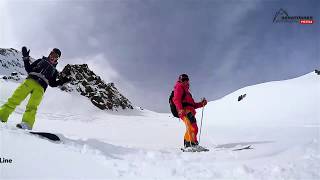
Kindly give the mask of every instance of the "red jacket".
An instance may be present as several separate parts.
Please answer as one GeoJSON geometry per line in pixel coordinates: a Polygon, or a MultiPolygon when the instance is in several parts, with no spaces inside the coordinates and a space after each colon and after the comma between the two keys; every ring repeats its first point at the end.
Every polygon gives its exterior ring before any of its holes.
{"type": "Polygon", "coordinates": [[[197,103],[195,103],[194,99],[193,99],[191,94],[189,91],[189,84],[185,85],[179,81],[177,81],[174,87],[174,94],[173,101],[177,109],[177,111],[184,109],[185,110],[189,110],[194,116],[196,113],[195,109],[202,107],[203,107],[202,103],[201,102],[197,103]],[[185,107],[183,107],[182,103],[186,103],[190,104],[185,107]],[[186,94],[184,98],[185,99],[181,99],[185,91],[186,94]]]}

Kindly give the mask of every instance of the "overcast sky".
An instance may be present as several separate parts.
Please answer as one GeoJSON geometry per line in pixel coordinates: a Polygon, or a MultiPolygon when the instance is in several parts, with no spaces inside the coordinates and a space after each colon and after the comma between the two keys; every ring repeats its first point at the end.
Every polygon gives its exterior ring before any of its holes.
{"type": "Polygon", "coordinates": [[[65,1],[57,0],[20,0],[0,0],[0,47],[20,49],[24,45],[31,49],[31,56],[37,58],[48,54],[52,48],[57,47],[61,49],[62,55],[58,68],[62,69],[66,64],[85,63],[107,82],[115,82],[116,87],[137,106],[160,112],[169,112],[168,97],[179,74],[184,73],[189,74],[191,81],[191,90],[197,102],[201,97],[205,97],[210,101],[220,98],[242,87],[275,80],[290,79],[310,72],[320,66],[320,24],[320,0],[309,1],[249,0],[111,0],[69,0],[65,1]],[[285,9],[290,16],[313,16],[315,23],[311,25],[302,25],[295,23],[273,23],[274,16],[280,8],[285,9]]]}

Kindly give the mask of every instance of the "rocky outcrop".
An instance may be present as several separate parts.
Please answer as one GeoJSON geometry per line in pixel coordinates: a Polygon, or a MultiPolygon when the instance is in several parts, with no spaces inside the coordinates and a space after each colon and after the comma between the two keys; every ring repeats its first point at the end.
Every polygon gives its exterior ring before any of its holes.
{"type": "Polygon", "coordinates": [[[84,96],[89,98],[94,105],[103,110],[117,110],[118,108],[127,109],[134,109],[130,101],[120,93],[113,83],[109,83],[107,84],[102,80],[100,76],[97,76],[94,72],[90,70],[87,64],[80,65],[67,65],[60,74],[64,76],[68,76],[72,79],[70,83],[61,87],[63,91],[71,92],[74,91],[79,93],[84,96]]]}

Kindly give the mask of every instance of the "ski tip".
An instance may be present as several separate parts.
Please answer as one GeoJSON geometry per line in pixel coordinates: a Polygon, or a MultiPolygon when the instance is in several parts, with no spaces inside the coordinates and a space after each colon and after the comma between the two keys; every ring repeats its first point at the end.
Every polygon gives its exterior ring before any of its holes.
{"type": "Polygon", "coordinates": [[[56,142],[60,142],[62,140],[56,135],[51,133],[43,132],[37,132],[31,131],[28,133],[32,134],[37,135],[44,138],[49,140],[52,141],[56,142]]]}
{"type": "Polygon", "coordinates": [[[239,151],[244,150],[253,149],[251,146],[253,145],[248,145],[241,148],[235,149],[232,151],[239,151]]]}

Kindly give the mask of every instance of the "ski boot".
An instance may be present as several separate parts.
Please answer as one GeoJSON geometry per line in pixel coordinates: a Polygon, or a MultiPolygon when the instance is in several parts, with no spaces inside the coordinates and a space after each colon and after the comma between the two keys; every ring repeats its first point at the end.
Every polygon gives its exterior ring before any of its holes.
{"type": "Polygon", "coordinates": [[[22,122],[16,125],[16,127],[20,129],[27,130],[31,130],[30,126],[26,123],[24,122],[22,122]]]}

